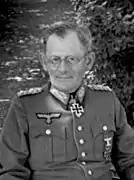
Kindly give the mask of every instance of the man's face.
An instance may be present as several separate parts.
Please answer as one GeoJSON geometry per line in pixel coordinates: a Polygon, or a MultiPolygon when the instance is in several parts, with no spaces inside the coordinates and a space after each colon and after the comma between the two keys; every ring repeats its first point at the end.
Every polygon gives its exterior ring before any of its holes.
{"type": "Polygon", "coordinates": [[[67,93],[70,93],[76,90],[81,85],[84,73],[86,69],[87,65],[87,60],[83,58],[80,62],[75,64],[76,65],[69,65],[66,61],[66,57],[72,57],[80,59],[84,54],[84,50],[78,38],[76,33],[72,31],[71,31],[67,33],[67,35],[63,38],[59,37],[55,35],[54,34],[50,36],[47,42],[46,51],[46,64],[45,66],[48,71],[52,85],[59,90],[63,91],[67,93]],[[58,67],[57,67],[54,65],[50,65],[51,63],[49,64],[50,60],[55,58],[59,58],[59,56],[62,60],[58,67]]]}

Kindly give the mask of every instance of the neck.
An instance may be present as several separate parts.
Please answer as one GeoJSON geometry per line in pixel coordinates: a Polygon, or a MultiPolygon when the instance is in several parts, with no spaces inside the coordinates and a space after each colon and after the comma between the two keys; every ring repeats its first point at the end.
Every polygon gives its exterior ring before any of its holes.
{"type": "Polygon", "coordinates": [[[50,83],[50,87],[55,89],[61,92],[69,95],[69,94],[73,94],[74,93],[79,89],[80,89],[80,86],[81,88],[84,84],[83,81],[80,85],[72,89],[68,90],[63,90],[50,83]]]}
{"type": "Polygon", "coordinates": [[[70,97],[71,97],[75,98],[73,99],[78,98],[81,103],[83,99],[85,94],[85,89],[84,84],[80,84],[82,85],[80,86],[74,91],[73,90],[71,94],[71,92],[67,92],[59,90],[57,89],[59,88],[57,88],[51,84],[50,83],[49,89],[50,93],[61,101],[65,104],[67,104],[70,97]]]}

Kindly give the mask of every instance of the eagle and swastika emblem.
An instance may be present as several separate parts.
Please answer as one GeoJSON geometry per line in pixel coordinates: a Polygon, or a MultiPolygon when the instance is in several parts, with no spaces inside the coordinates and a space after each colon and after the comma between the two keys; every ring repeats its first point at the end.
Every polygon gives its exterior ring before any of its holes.
{"type": "Polygon", "coordinates": [[[37,118],[40,119],[44,119],[46,123],[47,124],[51,124],[52,123],[52,119],[55,118],[57,119],[61,117],[61,113],[36,113],[37,118]]]}
{"type": "Polygon", "coordinates": [[[81,118],[81,116],[84,112],[84,111],[83,107],[78,104],[79,103],[74,102],[70,107],[71,112],[75,114],[77,118],[78,117],[79,118],[80,116],[81,118]]]}

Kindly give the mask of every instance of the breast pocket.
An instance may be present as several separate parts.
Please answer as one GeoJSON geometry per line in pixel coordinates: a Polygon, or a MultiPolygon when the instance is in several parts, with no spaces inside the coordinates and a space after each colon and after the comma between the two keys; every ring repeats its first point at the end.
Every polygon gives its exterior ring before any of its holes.
{"type": "Polygon", "coordinates": [[[47,125],[44,127],[32,128],[30,134],[30,145],[32,161],[36,163],[37,164],[42,165],[46,163],[57,162],[64,161],[65,159],[66,152],[65,145],[66,141],[64,140],[66,139],[65,132],[65,128],[63,128],[56,126],[47,126],[47,125]]]}
{"type": "Polygon", "coordinates": [[[92,124],[93,139],[94,149],[94,155],[97,160],[110,160],[112,148],[113,143],[113,139],[115,131],[115,127],[113,119],[112,119],[108,116],[102,116],[100,117],[99,117],[97,122],[92,124]]]}

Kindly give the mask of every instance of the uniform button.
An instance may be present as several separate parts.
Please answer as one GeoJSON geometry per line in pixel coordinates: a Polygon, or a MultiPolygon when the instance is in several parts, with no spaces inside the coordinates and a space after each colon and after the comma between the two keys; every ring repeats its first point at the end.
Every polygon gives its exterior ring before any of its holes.
{"type": "Polygon", "coordinates": [[[84,144],[84,139],[80,139],[79,142],[80,144],[84,144]]]}
{"type": "Polygon", "coordinates": [[[84,161],[81,162],[82,165],[86,165],[86,162],[84,161]]]}
{"type": "Polygon", "coordinates": [[[88,170],[88,174],[91,175],[92,175],[92,171],[90,170],[88,170]]]}
{"type": "Polygon", "coordinates": [[[104,125],[103,128],[104,131],[108,131],[106,130],[108,129],[106,125],[104,125]]]}
{"type": "Polygon", "coordinates": [[[47,129],[45,133],[48,135],[50,135],[51,134],[51,130],[49,129],[47,129]]]}
{"type": "Polygon", "coordinates": [[[83,129],[81,125],[80,125],[77,127],[78,131],[82,131],[82,129],[83,129]]]}
{"type": "Polygon", "coordinates": [[[87,155],[85,154],[87,153],[83,152],[81,153],[82,157],[85,157],[87,155]]]}

